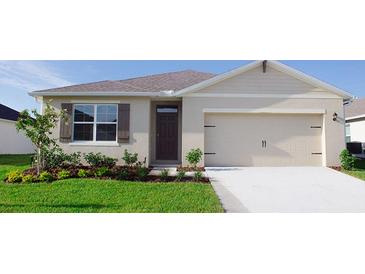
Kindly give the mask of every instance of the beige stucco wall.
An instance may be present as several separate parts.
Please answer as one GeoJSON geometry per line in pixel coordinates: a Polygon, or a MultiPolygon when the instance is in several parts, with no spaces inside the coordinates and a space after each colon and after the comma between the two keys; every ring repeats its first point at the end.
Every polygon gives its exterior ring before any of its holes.
{"type": "MultiPolygon", "coordinates": [[[[100,152],[111,157],[117,158],[120,164],[124,163],[121,158],[125,149],[127,149],[131,152],[137,152],[141,161],[146,157],[148,165],[150,158],[149,152],[150,132],[150,98],[144,97],[96,97],[53,97],[51,103],[57,110],[60,110],[62,103],[116,103],[114,104],[122,103],[126,103],[130,104],[130,140],[128,144],[119,144],[115,143],[113,146],[93,145],[83,145],[71,143],[63,144],[65,143],[59,143],[62,149],[67,153],[76,152],[86,153],[91,152],[100,152]]],[[[59,122],[53,133],[55,138],[59,138],[59,122]]],[[[51,98],[44,98],[43,101],[47,101],[51,98]]]]}
{"type": "Polygon", "coordinates": [[[11,121],[5,120],[0,119],[0,133],[1,131],[0,140],[0,154],[27,154],[34,153],[35,150],[30,140],[21,132],[17,132],[15,125],[15,121],[11,121]]]}
{"type": "MultiPolygon", "coordinates": [[[[324,165],[329,166],[335,166],[339,165],[338,155],[345,146],[343,112],[343,104],[341,98],[335,99],[289,99],[267,98],[207,98],[183,97],[183,114],[182,129],[183,133],[182,140],[182,152],[184,156],[190,149],[198,147],[204,151],[204,117],[203,108],[234,108],[257,109],[261,108],[294,109],[325,109],[326,113],[323,116],[323,138],[322,151],[324,159],[324,165]],[[340,118],[336,121],[332,121],[332,116],[335,111],[340,118]]],[[[187,164],[183,156],[183,165],[187,164]]],[[[284,128],[279,130],[286,130],[284,128]]]]}

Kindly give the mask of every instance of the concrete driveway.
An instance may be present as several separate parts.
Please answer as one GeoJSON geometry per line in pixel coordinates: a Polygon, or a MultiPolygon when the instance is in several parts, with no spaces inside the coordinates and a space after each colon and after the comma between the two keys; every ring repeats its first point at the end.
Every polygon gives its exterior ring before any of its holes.
{"type": "Polygon", "coordinates": [[[245,168],[206,168],[208,174],[211,179],[213,187],[227,212],[336,212],[365,212],[365,181],[360,180],[328,168],[318,167],[253,167],[245,168]]]}

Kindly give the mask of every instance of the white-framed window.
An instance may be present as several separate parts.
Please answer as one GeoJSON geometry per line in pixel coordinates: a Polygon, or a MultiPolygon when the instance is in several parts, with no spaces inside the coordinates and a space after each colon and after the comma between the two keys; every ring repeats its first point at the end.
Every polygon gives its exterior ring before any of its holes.
{"type": "Polygon", "coordinates": [[[351,141],[351,135],[350,124],[345,124],[345,139],[346,143],[352,142],[351,141]]]}
{"type": "Polygon", "coordinates": [[[117,104],[75,104],[73,111],[73,142],[117,142],[117,130],[118,114],[118,108],[117,104]]]}

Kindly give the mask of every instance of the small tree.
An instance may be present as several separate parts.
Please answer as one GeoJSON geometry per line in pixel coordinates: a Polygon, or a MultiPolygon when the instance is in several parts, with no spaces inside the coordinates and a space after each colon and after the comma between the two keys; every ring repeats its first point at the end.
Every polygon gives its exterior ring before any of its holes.
{"type": "Polygon", "coordinates": [[[43,114],[39,114],[34,108],[30,113],[28,110],[25,110],[19,114],[18,120],[16,124],[17,131],[23,131],[28,138],[32,141],[36,148],[36,156],[37,174],[39,175],[45,164],[44,161],[44,155],[46,150],[52,147],[57,146],[56,139],[51,138],[52,130],[55,126],[59,118],[64,117],[64,113],[63,109],[60,113],[57,113],[53,107],[48,104],[46,104],[43,114]],[[32,114],[34,118],[30,115],[32,114]]]}
{"type": "Polygon", "coordinates": [[[201,161],[203,153],[202,152],[200,148],[195,148],[197,149],[192,149],[188,152],[186,156],[186,160],[188,161],[190,165],[192,165],[195,170],[196,168],[198,163],[201,161]]]}

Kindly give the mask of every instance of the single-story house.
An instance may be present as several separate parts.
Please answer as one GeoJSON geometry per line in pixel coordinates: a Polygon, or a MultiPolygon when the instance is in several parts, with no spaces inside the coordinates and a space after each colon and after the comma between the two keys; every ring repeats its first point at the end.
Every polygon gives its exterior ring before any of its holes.
{"type": "Polygon", "coordinates": [[[69,118],[60,122],[54,132],[62,148],[67,152],[100,152],[120,159],[125,149],[139,154],[140,159],[146,157],[148,165],[178,164],[187,165],[185,155],[193,148],[200,148],[204,153],[204,158],[200,164],[206,166],[339,166],[339,153],[345,148],[344,119],[344,102],[352,99],[352,95],[340,89],[309,76],[277,61],[255,61],[249,64],[219,75],[193,71],[174,72],[116,81],[104,81],[30,92],[38,100],[44,103],[49,101],[57,110],[65,109],[69,118]]]}
{"type": "Polygon", "coordinates": [[[19,112],[4,105],[0,103],[0,133],[1,131],[0,140],[0,154],[30,154],[35,152],[35,148],[29,139],[21,132],[17,132],[16,127],[16,122],[19,116],[19,112]]]}
{"type": "Polygon", "coordinates": [[[356,99],[350,103],[345,105],[346,127],[346,142],[358,142],[365,143],[365,99],[356,99]]]}

